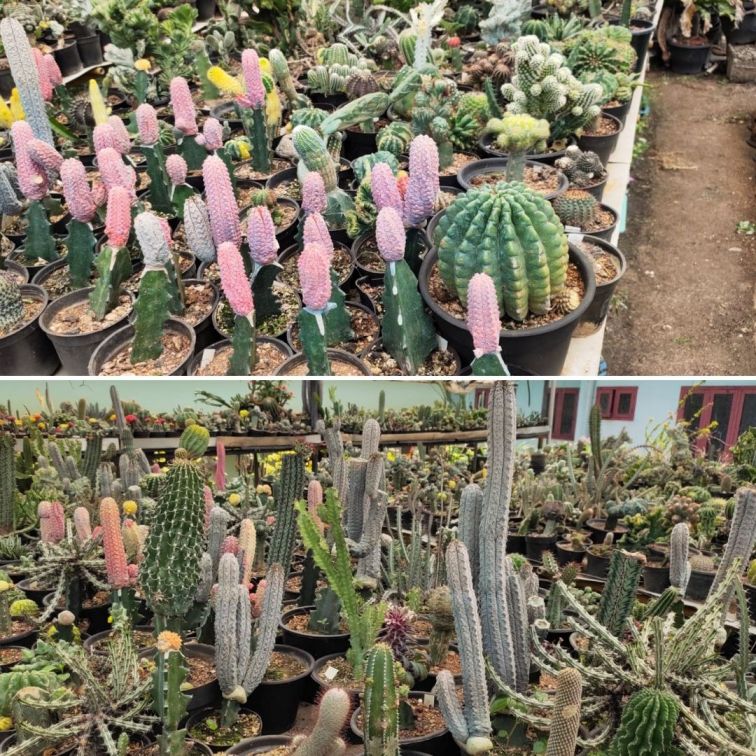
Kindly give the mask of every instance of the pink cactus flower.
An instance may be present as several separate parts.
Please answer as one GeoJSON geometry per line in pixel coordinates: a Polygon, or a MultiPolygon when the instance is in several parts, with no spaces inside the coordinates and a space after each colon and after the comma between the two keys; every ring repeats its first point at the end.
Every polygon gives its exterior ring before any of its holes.
{"type": "Polygon", "coordinates": [[[93,144],[96,154],[107,148],[116,149],[116,136],[113,129],[109,123],[103,123],[95,126],[92,133],[93,144]]]}
{"type": "Polygon", "coordinates": [[[114,186],[108,194],[105,230],[109,246],[113,248],[120,248],[126,246],[129,238],[132,224],[131,207],[132,198],[130,192],[122,186],[114,186]]]}
{"type": "Polygon", "coordinates": [[[303,300],[307,308],[316,312],[323,311],[328,304],[331,296],[330,260],[327,252],[320,244],[310,243],[305,246],[298,260],[298,269],[303,300]]]}
{"type": "Polygon", "coordinates": [[[109,497],[105,497],[100,504],[100,520],[102,525],[103,545],[108,582],[116,590],[128,587],[132,581],[128,569],[128,563],[122,537],[120,514],[117,502],[109,497]]]}
{"type": "Polygon", "coordinates": [[[379,211],[386,207],[392,207],[402,213],[403,202],[397,185],[397,181],[389,165],[385,163],[379,162],[371,169],[371,187],[373,199],[377,208],[379,211]]]}
{"type": "Polygon", "coordinates": [[[186,183],[186,179],[188,171],[188,167],[184,158],[178,154],[171,154],[166,159],[165,163],[166,171],[172,184],[178,186],[186,183]]]}
{"type": "Polygon", "coordinates": [[[254,305],[251,288],[239,249],[233,242],[223,242],[218,247],[218,263],[221,275],[221,282],[224,293],[232,309],[237,316],[248,317],[254,313],[254,305]]]}
{"type": "Polygon", "coordinates": [[[30,125],[25,121],[15,121],[11,128],[11,134],[14,150],[18,181],[21,192],[29,201],[37,201],[42,199],[47,195],[49,188],[48,174],[33,160],[27,146],[35,137],[30,125]]]}
{"type": "Polygon", "coordinates": [[[247,236],[251,257],[259,266],[271,264],[276,261],[279,244],[276,238],[276,228],[268,208],[263,206],[255,206],[250,211],[247,218],[247,236]]]}
{"type": "Polygon", "coordinates": [[[216,118],[208,118],[204,123],[201,137],[197,137],[197,141],[204,145],[209,152],[213,152],[223,147],[223,126],[216,118]]]}
{"type": "Polygon", "coordinates": [[[261,74],[259,58],[257,52],[252,49],[245,49],[242,54],[242,71],[245,83],[246,93],[238,98],[239,102],[246,107],[253,108],[260,108],[264,107],[265,99],[265,90],[261,74]]]}
{"type": "Polygon", "coordinates": [[[501,326],[499,310],[494,282],[490,276],[484,273],[476,273],[470,280],[468,286],[468,297],[467,326],[472,335],[476,357],[500,351],[499,341],[501,326]]]}
{"type": "Polygon", "coordinates": [[[97,154],[98,166],[101,179],[109,193],[114,187],[119,186],[128,190],[133,198],[135,197],[136,179],[136,173],[132,167],[125,164],[122,157],[118,151],[111,147],[106,147],[97,154]]]}
{"type": "Polygon", "coordinates": [[[69,212],[74,219],[83,223],[89,223],[97,212],[97,206],[88,182],[86,169],[82,162],[75,158],[70,158],[63,161],[60,168],[60,174],[63,192],[69,212]]]}
{"type": "Polygon", "coordinates": [[[376,238],[379,251],[382,257],[388,262],[394,262],[404,258],[406,238],[404,225],[398,211],[393,207],[389,206],[384,208],[378,213],[376,224],[376,238]]]}
{"type": "Polygon", "coordinates": [[[326,251],[331,261],[334,253],[334,244],[326,223],[322,215],[318,212],[312,212],[305,219],[303,230],[302,239],[304,245],[315,242],[321,245],[326,251]]]}
{"type": "Polygon", "coordinates": [[[425,135],[418,135],[411,141],[409,155],[409,178],[405,197],[404,218],[405,223],[410,226],[417,226],[433,214],[436,199],[440,189],[439,182],[439,160],[437,147],[433,139],[425,135]]]}
{"type": "Polygon", "coordinates": [[[189,87],[187,81],[182,77],[174,77],[170,83],[170,91],[171,103],[174,114],[174,121],[175,127],[187,137],[198,135],[198,127],[196,121],[196,112],[189,87]]]}
{"type": "Polygon", "coordinates": [[[112,129],[114,137],[114,148],[123,155],[129,154],[131,147],[131,137],[123,121],[117,115],[111,115],[108,119],[108,124],[112,129]]]}
{"type": "Polygon", "coordinates": [[[140,141],[143,145],[155,145],[159,140],[160,129],[156,111],[153,106],[145,103],[140,105],[136,110],[136,121],[138,129],[140,141]]]}
{"type": "Polygon", "coordinates": [[[33,46],[32,51],[37,71],[41,94],[44,101],[49,102],[52,100],[54,87],[53,86],[47,66],[44,59],[45,56],[39,48],[33,46]]]}
{"type": "Polygon", "coordinates": [[[241,246],[242,236],[237,204],[228,170],[223,160],[215,155],[209,155],[203,163],[203,174],[207,206],[210,218],[211,228],[216,247],[225,242],[232,242],[237,248],[241,246]]]}
{"type": "Polygon", "coordinates": [[[310,171],[305,177],[302,184],[302,200],[301,205],[303,210],[306,214],[313,213],[323,213],[327,207],[327,198],[324,183],[321,175],[316,171],[310,171]]]}
{"type": "Polygon", "coordinates": [[[54,177],[59,173],[60,167],[63,161],[62,155],[52,146],[43,140],[37,139],[32,139],[27,144],[27,149],[31,158],[37,166],[46,172],[49,177],[54,177]]]}

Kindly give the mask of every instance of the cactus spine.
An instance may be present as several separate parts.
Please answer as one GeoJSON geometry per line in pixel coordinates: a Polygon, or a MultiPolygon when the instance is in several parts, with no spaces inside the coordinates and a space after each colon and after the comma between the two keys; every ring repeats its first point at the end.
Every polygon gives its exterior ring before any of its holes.
{"type": "Polygon", "coordinates": [[[601,598],[597,615],[597,619],[615,636],[620,636],[625,628],[625,622],[630,614],[635,597],[645,559],[642,554],[632,553],[621,550],[615,550],[612,554],[606,582],[601,598]]]}
{"type": "Polygon", "coordinates": [[[640,690],[633,694],[623,709],[621,722],[609,749],[610,756],[654,756],[673,752],[672,746],[676,724],[679,714],[679,707],[673,695],[654,688],[640,690]]]}
{"type": "Polygon", "coordinates": [[[295,452],[284,456],[282,461],[281,476],[276,498],[276,521],[271,539],[267,562],[269,566],[276,563],[289,566],[291,564],[296,534],[296,515],[294,503],[303,497],[305,466],[303,455],[295,452]]]}
{"type": "Polygon", "coordinates": [[[670,582],[673,587],[677,588],[682,596],[685,595],[690,574],[690,566],[688,561],[689,543],[689,529],[687,523],[681,521],[673,527],[670,538],[670,582]]]}
{"type": "Polygon", "coordinates": [[[582,678],[580,672],[571,668],[567,668],[560,671],[557,677],[557,684],[553,712],[550,724],[546,756],[574,756],[577,748],[577,738],[580,722],[582,691],[582,678]]]}
{"type": "Polygon", "coordinates": [[[5,433],[0,436],[0,533],[7,534],[14,530],[14,511],[16,484],[15,451],[15,439],[10,433],[5,433]]]}
{"type": "Polygon", "coordinates": [[[364,731],[364,756],[397,756],[399,752],[399,721],[398,717],[399,697],[396,681],[393,655],[391,649],[385,644],[377,644],[368,652],[365,664],[365,686],[363,703],[364,731]]]}
{"type": "Polygon", "coordinates": [[[345,752],[346,746],[340,735],[350,711],[351,703],[348,693],[340,688],[331,688],[323,695],[318,708],[318,719],[310,735],[306,736],[298,736],[294,741],[295,748],[293,756],[339,756],[345,752]]]}

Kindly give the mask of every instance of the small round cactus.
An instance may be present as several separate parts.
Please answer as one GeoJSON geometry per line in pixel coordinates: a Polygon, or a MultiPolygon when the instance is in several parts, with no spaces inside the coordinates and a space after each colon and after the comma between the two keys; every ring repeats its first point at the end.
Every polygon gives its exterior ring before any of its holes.
{"type": "Polygon", "coordinates": [[[197,458],[202,457],[207,450],[209,443],[209,431],[205,428],[197,424],[192,424],[187,426],[181,436],[179,444],[181,448],[185,449],[192,458],[197,458]]]}
{"type": "Polygon", "coordinates": [[[583,229],[591,224],[600,208],[598,200],[588,192],[578,189],[570,189],[553,200],[553,207],[562,222],[566,225],[583,229]]]}
{"type": "Polygon", "coordinates": [[[519,114],[507,113],[500,119],[491,119],[488,123],[486,129],[496,134],[496,145],[502,150],[515,153],[536,152],[541,152],[545,150],[550,131],[549,124],[545,119],[537,119],[527,114],[519,114]]]}

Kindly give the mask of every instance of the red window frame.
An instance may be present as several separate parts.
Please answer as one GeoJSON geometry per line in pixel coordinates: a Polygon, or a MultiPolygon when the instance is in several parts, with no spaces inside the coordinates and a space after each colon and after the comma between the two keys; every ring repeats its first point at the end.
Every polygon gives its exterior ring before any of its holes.
{"type": "Polygon", "coordinates": [[[574,440],[577,421],[580,388],[556,388],[555,395],[554,411],[552,423],[552,439],[570,441],[574,440]],[[575,404],[571,427],[568,433],[560,433],[562,416],[564,404],[564,399],[566,395],[571,395],[575,397],[575,404]]]}
{"type": "Polygon", "coordinates": [[[601,418],[609,420],[619,420],[630,421],[634,420],[635,411],[637,402],[638,387],[628,386],[605,386],[596,388],[595,401],[601,407],[601,418]],[[620,412],[620,400],[622,396],[630,394],[630,405],[628,410],[624,412],[620,412]],[[601,402],[605,397],[607,400],[605,404],[601,402]]]}
{"type": "MultiPolygon", "coordinates": [[[[727,461],[730,456],[730,449],[737,442],[739,427],[742,420],[742,413],[746,396],[756,394],[756,386],[683,386],[680,391],[680,398],[677,416],[678,421],[684,422],[685,400],[689,394],[700,394],[704,397],[699,417],[699,428],[705,428],[711,423],[715,394],[729,394],[733,396],[733,400],[730,412],[730,420],[727,435],[724,440],[724,447],[721,454],[722,461],[727,461]]],[[[694,450],[705,456],[708,446],[711,442],[707,434],[700,434],[694,440],[694,450]]]]}
{"type": "Polygon", "coordinates": [[[610,387],[600,387],[596,389],[595,403],[599,405],[601,412],[601,417],[604,419],[609,419],[612,417],[613,403],[613,393],[614,389],[610,387]],[[603,397],[607,399],[606,406],[602,401],[603,397]]]}

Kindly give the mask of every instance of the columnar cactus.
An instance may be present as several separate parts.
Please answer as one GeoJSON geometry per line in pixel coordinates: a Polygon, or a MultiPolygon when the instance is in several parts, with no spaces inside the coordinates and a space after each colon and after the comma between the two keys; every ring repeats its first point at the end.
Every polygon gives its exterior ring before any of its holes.
{"type": "MultiPolygon", "coordinates": [[[[14,530],[15,510],[16,482],[15,439],[10,433],[2,433],[0,437],[0,533],[8,534],[14,530]]],[[[4,272],[0,272],[0,331],[5,329],[3,322],[3,286],[10,276],[4,272]]]]}
{"type": "Polygon", "coordinates": [[[85,166],[75,157],[63,161],[60,168],[60,175],[66,204],[71,215],[71,220],[68,225],[68,235],[66,241],[68,252],[67,259],[72,285],[77,288],[82,288],[88,285],[92,273],[96,240],[91,223],[97,212],[98,207],[94,193],[90,187],[85,166]]]}
{"type": "Polygon", "coordinates": [[[550,722],[546,756],[574,756],[578,747],[577,742],[580,720],[582,693],[582,676],[578,670],[571,668],[567,668],[560,671],[557,676],[553,710],[550,722]]]}
{"type": "Polygon", "coordinates": [[[88,508],[80,506],[75,509],[72,517],[77,541],[82,544],[92,538],[92,531],[90,514],[88,508]]]}
{"type": "Polygon", "coordinates": [[[242,71],[245,87],[245,92],[236,98],[237,109],[245,125],[245,129],[251,141],[252,153],[251,158],[254,169],[262,174],[270,173],[271,150],[268,127],[266,122],[265,93],[259,58],[256,51],[251,49],[245,49],[242,54],[242,71]]]}
{"type": "Polygon", "coordinates": [[[108,192],[115,186],[119,186],[128,190],[133,198],[135,197],[136,185],[136,173],[133,167],[126,164],[118,151],[111,147],[106,147],[100,151],[97,155],[100,177],[108,192]]]}
{"type": "Polygon", "coordinates": [[[156,645],[156,666],[153,676],[153,707],[162,720],[162,731],[158,737],[160,756],[181,756],[186,750],[186,731],[178,726],[185,717],[190,696],[183,692],[188,672],[181,648],[182,642],[179,634],[169,631],[163,631],[158,634],[156,645]]]}
{"type": "Polygon", "coordinates": [[[399,756],[399,695],[392,651],[387,645],[381,643],[375,645],[367,654],[365,665],[365,684],[363,702],[364,756],[399,756]]]}
{"type": "Polygon", "coordinates": [[[480,523],[483,498],[483,490],[475,483],[470,483],[462,490],[460,498],[458,536],[467,549],[472,575],[473,584],[477,587],[478,582],[479,562],[478,556],[480,533],[480,523]]]}
{"type": "Polygon", "coordinates": [[[378,212],[385,207],[392,207],[399,212],[402,212],[404,204],[398,187],[396,177],[390,165],[384,162],[379,162],[372,167],[370,174],[372,197],[378,212]]]}
{"type": "Polygon", "coordinates": [[[255,305],[250,284],[239,248],[231,241],[221,243],[218,247],[218,263],[221,275],[221,284],[225,295],[235,315],[234,328],[232,337],[233,355],[229,367],[229,375],[247,375],[253,372],[256,361],[255,305]]]}
{"type": "Polygon", "coordinates": [[[100,520],[102,528],[103,544],[108,580],[117,598],[120,594],[121,589],[128,587],[131,583],[127,559],[122,537],[120,513],[118,505],[114,499],[107,497],[100,502],[100,520]]]}
{"type": "Polygon", "coordinates": [[[301,190],[302,198],[301,207],[306,216],[315,213],[323,214],[327,207],[327,200],[326,191],[323,178],[319,172],[315,171],[311,171],[304,177],[301,190]]]}
{"type": "Polygon", "coordinates": [[[327,343],[325,317],[331,297],[332,287],[329,257],[327,251],[318,244],[312,243],[306,245],[298,260],[298,268],[303,301],[305,305],[299,315],[300,336],[303,350],[306,356],[310,375],[330,375],[330,366],[327,354],[327,343]]]}
{"type": "Polygon", "coordinates": [[[671,585],[679,590],[681,595],[685,595],[690,574],[690,566],[688,561],[689,545],[689,529],[687,523],[679,522],[673,528],[670,537],[670,581],[671,585]]]}
{"type": "Polygon", "coordinates": [[[0,169],[0,212],[4,215],[15,217],[22,214],[24,209],[23,196],[20,190],[16,168],[12,163],[4,163],[0,169]]]}
{"type": "Polygon", "coordinates": [[[612,554],[606,582],[601,598],[596,618],[615,636],[620,636],[625,628],[625,622],[630,614],[639,582],[642,569],[645,563],[645,559],[642,554],[632,553],[617,549],[612,554]]]}
{"type": "Polygon", "coordinates": [[[296,536],[296,514],[294,506],[294,502],[302,498],[304,486],[305,464],[303,456],[295,452],[283,456],[280,478],[276,493],[276,520],[266,561],[269,566],[275,564],[289,565],[292,559],[296,536]]]}
{"type": "MultiPolygon", "coordinates": [[[[24,315],[24,306],[20,288],[15,279],[11,274],[4,271],[0,271],[0,332],[6,334],[13,330],[16,325],[21,322],[24,315]]],[[[9,480],[13,481],[15,478],[15,473],[9,480]]]]}
{"type": "Polygon", "coordinates": [[[282,52],[276,48],[272,48],[268,53],[268,59],[270,63],[272,73],[275,80],[286,98],[288,104],[289,110],[293,110],[310,106],[310,99],[305,95],[297,90],[286,59],[282,52]]]}
{"type": "Polygon", "coordinates": [[[343,688],[329,688],[321,698],[318,708],[318,716],[315,726],[310,734],[306,736],[302,735],[296,736],[293,743],[294,748],[293,756],[339,756],[345,752],[346,746],[340,735],[351,710],[351,701],[348,693],[343,688]]]}
{"type": "Polygon", "coordinates": [[[447,669],[439,672],[434,690],[447,726],[457,742],[463,745],[465,752],[469,754],[483,753],[492,749],[491,726],[483,649],[482,632],[467,550],[461,541],[451,541],[446,552],[446,565],[463,677],[464,707],[460,704],[452,674],[447,669]]]}
{"type": "Polygon", "coordinates": [[[472,364],[473,375],[501,376],[510,374],[501,357],[501,348],[499,343],[501,323],[495,287],[492,278],[485,273],[475,273],[469,281],[467,296],[467,326],[472,336],[475,358],[472,364]]]}
{"type": "Polygon", "coordinates": [[[160,129],[156,111],[152,105],[143,102],[136,110],[136,120],[142,152],[145,158],[147,171],[150,178],[148,193],[150,203],[153,209],[160,212],[171,212],[172,204],[170,200],[165,168],[165,157],[160,139],[160,129]]]}
{"type": "Polygon", "coordinates": [[[186,80],[181,77],[174,77],[170,83],[171,104],[175,118],[175,129],[179,136],[177,142],[181,154],[185,159],[191,171],[201,168],[207,153],[204,147],[198,143],[197,138],[199,131],[196,120],[196,112],[190,89],[186,80]]]}
{"type": "Polygon", "coordinates": [[[207,206],[213,237],[216,247],[225,242],[233,242],[238,248],[241,244],[242,235],[237,205],[228,169],[225,163],[217,155],[211,155],[206,158],[202,166],[207,206]]]}
{"type": "Polygon", "coordinates": [[[469,191],[454,200],[441,218],[434,232],[434,243],[438,249],[439,271],[447,288],[466,305],[469,281],[475,273],[484,272],[491,277],[496,288],[499,307],[503,306],[508,316],[519,321],[524,320],[528,313],[544,314],[551,308],[553,296],[564,288],[568,261],[568,243],[561,223],[548,202],[523,184],[514,182],[469,191]]]}
{"type": "Polygon", "coordinates": [[[382,335],[384,347],[408,375],[416,375],[420,367],[436,346],[435,332],[430,319],[424,308],[418,289],[417,279],[404,258],[405,248],[405,230],[399,212],[392,207],[385,207],[379,212],[376,224],[376,238],[379,251],[386,263],[384,278],[384,316],[382,322],[382,335]]]}
{"type": "Polygon", "coordinates": [[[61,503],[57,501],[45,501],[40,502],[37,509],[37,513],[39,518],[40,540],[45,543],[57,543],[65,537],[65,512],[61,503]]]}

